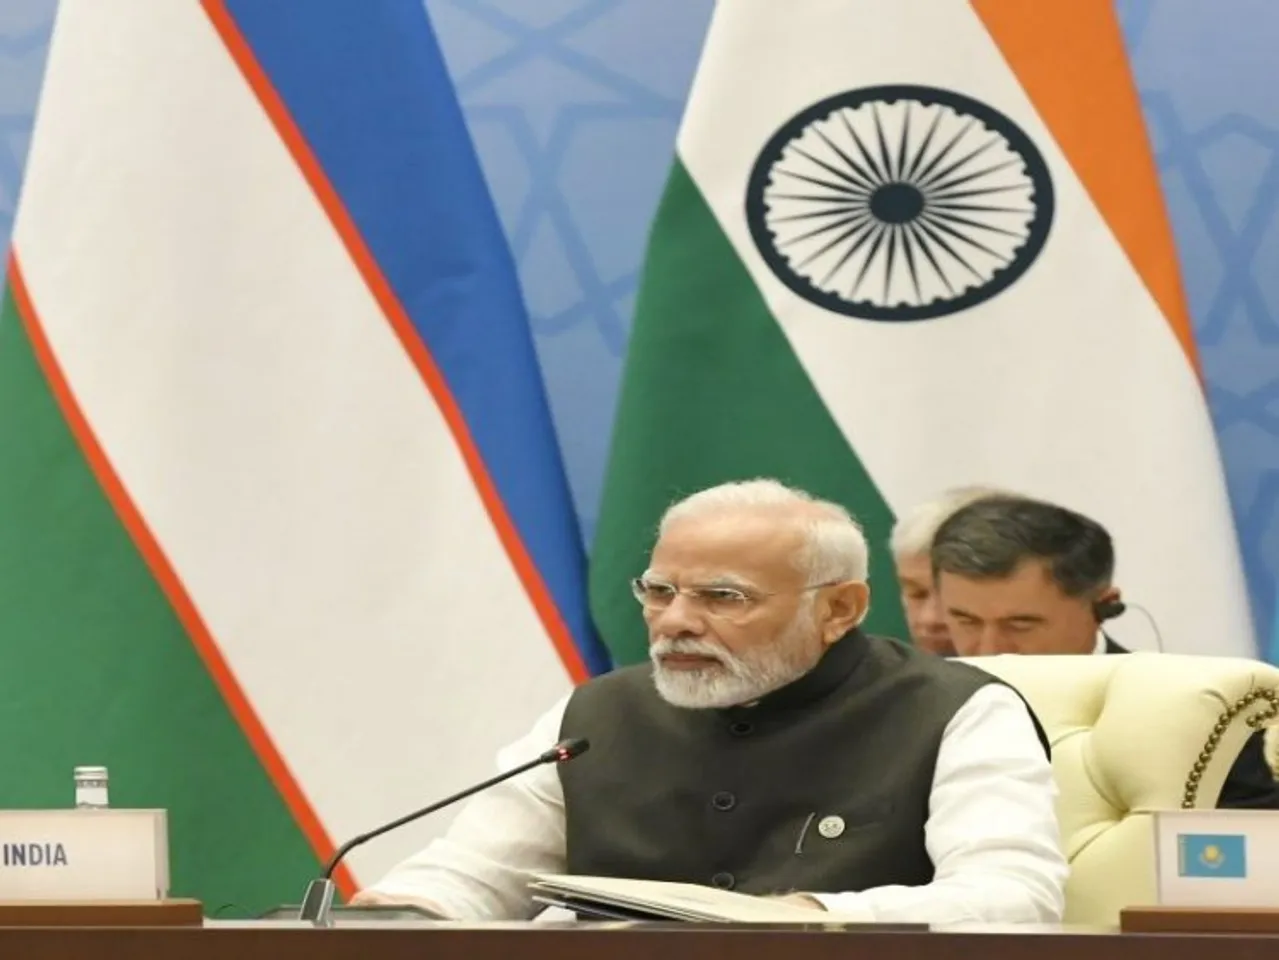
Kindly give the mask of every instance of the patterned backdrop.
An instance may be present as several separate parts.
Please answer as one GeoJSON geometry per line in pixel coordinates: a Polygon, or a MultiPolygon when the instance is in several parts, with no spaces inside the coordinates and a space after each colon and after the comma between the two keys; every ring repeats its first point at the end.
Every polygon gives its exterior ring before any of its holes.
{"type": "MultiPolygon", "coordinates": [[[[707,0],[427,0],[521,273],[565,460],[588,542],[594,523],[613,407],[646,233],[672,153],[674,135],[712,7],[707,0]]],[[[1261,649],[1270,648],[1279,564],[1279,111],[1273,50],[1279,37],[1279,2],[1268,0],[1115,0],[1127,39],[1176,236],[1245,560],[1261,649]]],[[[0,247],[7,247],[56,0],[0,1],[0,247]]],[[[1123,391],[1124,383],[1080,387],[1123,391]]],[[[1100,463],[1098,470],[1123,470],[1123,463],[1100,463]]],[[[1279,643],[1268,652],[1279,663],[1279,643]]]]}

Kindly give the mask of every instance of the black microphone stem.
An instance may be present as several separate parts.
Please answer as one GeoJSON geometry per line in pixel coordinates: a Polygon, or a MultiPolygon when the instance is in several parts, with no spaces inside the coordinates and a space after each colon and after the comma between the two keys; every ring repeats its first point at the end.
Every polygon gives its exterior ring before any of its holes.
{"type": "Polygon", "coordinates": [[[309,883],[296,919],[321,927],[332,926],[331,913],[336,887],[332,875],[345,856],[353,849],[375,838],[539,766],[567,762],[587,751],[591,745],[586,738],[570,738],[561,741],[532,760],[504,771],[482,782],[353,838],[340,846],[328,862],[322,875],[309,883]]]}
{"type": "Polygon", "coordinates": [[[548,757],[540,756],[532,760],[503,772],[489,779],[365,833],[352,838],[340,846],[329,861],[323,873],[324,879],[330,879],[333,873],[344,857],[353,849],[375,838],[463,799],[548,762],[548,757]]]}

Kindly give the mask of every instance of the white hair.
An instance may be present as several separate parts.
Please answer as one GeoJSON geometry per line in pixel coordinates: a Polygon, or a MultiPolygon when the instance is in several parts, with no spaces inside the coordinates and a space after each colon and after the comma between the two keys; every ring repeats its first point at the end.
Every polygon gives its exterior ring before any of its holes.
{"type": "Polygon", "coordinates": [[[868,573],[868,546],[861,527],[847,509],[833,502],[821,500],[804,491],[789,487],[774,479],[760,478],[721,484],[695,493],[675,503],[667,509],[659,524],[659,536],[675,521],[725,512],[775,509],[792,511],[803,530],[805,542],[797,561],[800,571],[805,574],[810,584],[866,580],[868,573]]]}
{"type": "Polygon", "coordinates": [[[916,506],[897,521],[892,530],[890,544],[892,555],[898,560],[927,554],[938,531],[948,518],[962,508],[986,497],[1004,494],[1005,490],[981,485],[969,485],[947,489],[937,498],[916,506]]]}
{"type": "Polygon", "coordinates": [[[824,646],[812,625],[813,602],[810,595],[804,599],[777,642],[734,653],[718,643],[703,638],[659,636],[650,646],[654,682],[660,696],[674,706],[692,709],[720,709],[749,703],[794,681],[810,671],[822,656],[824,646]],[[716,666],[695,670],[672,670],[663,665],[662,658],[671,654],[684,654],[700,656],[716,662],[716,666]]]}

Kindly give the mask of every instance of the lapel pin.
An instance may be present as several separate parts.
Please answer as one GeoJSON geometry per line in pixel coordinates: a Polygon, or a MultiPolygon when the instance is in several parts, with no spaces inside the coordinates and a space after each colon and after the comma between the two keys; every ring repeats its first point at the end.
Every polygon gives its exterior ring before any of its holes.
{"type": "Polygon", "coordinates": [[[839,837],[845,831],[845,824],[843,819],[839,816],[831,815],[822,818],[818,824],[818,831],[821,836],[828,839],[833,839],[839,837]]]}

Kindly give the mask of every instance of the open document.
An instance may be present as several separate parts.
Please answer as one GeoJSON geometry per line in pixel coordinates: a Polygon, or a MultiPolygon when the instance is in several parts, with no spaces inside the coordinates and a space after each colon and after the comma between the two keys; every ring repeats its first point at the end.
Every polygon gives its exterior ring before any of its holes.
{"type": "Polygon", "coordinates": [[[781,900],[747,895],[694,884],[588,876],[554,875],[536,875],[528,886],[537,901],[564,908],[588,916],[612,919],[784,924],[858,924],[874,922],[868,911],[855,913],[844,912],[836,913],[807,908],[781,900]]]}

